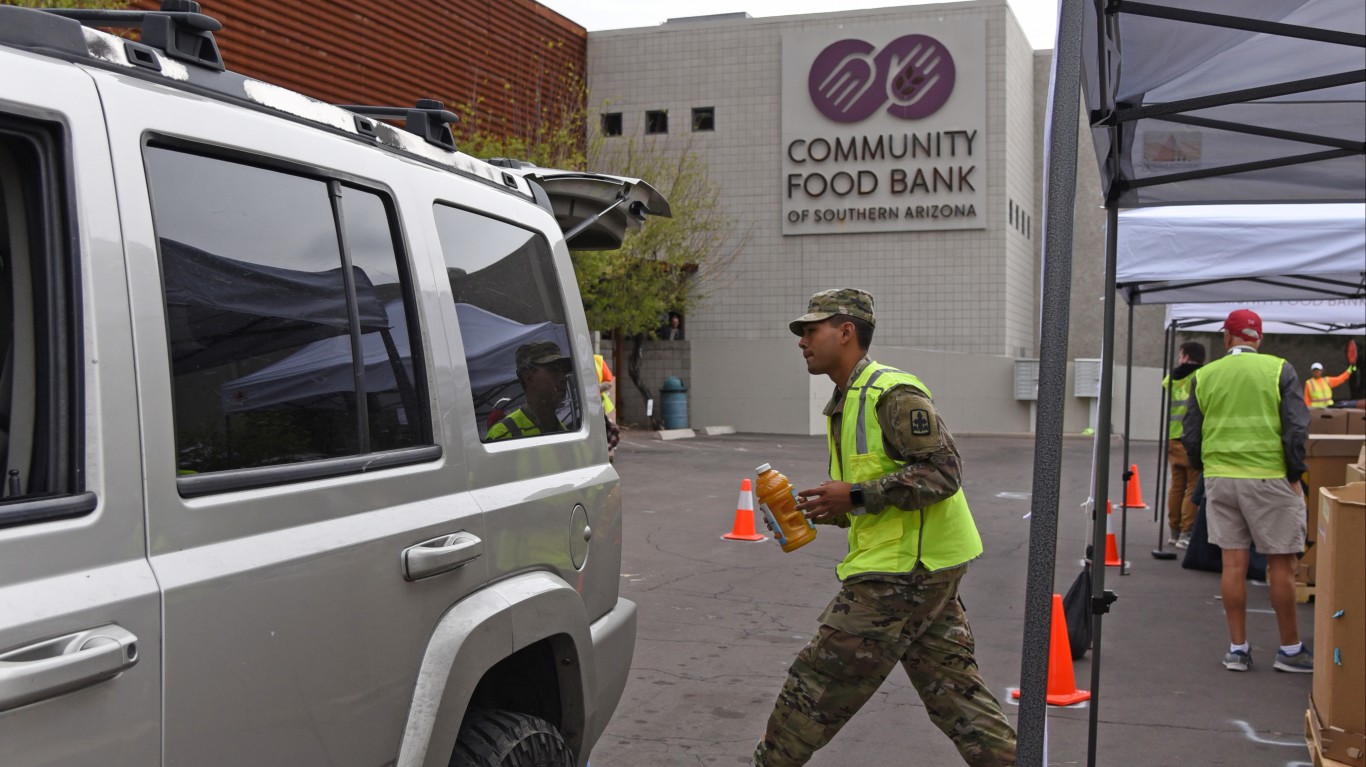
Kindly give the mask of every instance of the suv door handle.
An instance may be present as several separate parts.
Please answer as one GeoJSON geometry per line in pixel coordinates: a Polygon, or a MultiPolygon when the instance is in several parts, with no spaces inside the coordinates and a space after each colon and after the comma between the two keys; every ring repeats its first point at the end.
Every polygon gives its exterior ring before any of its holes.
{"type": "Polygon", "coordinates": [[[402,555],[405,579],[411,581],[442,573],[463,566],[482,555],[483,543],[480,538],[470,533],[462,531],[457,533],[445,535],[410,547],[404,550],[402,555]]]}
{"type": "Polygon", "coordinates": [[[137,636],[119,626],[112,624],[42,641],[0,654],[0,712],[95,684],[115,676],[136,663],[138,659],[137,636]]]}

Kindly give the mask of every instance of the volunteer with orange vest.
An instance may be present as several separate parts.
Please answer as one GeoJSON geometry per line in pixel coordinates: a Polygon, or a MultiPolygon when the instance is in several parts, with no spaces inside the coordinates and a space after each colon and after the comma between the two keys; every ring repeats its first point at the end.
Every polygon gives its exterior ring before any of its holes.
{"type": "Polygon", "coordinates": [[[1311,408],[1326,408],[1333,405],[1333,388],[1346,382],[1357,368],[1353,365],[1339,375],[1330,377],[1324,377],[1324,365],[1319,362],[1314,362],[1311,366],[1311,378],[1306,381],[1304,389],[1304,400],[1306,405],[1311,408]]]}
{"type": "Polygon", "coordinates": [[[609,462],[614,462],[615,450],[619,442],[619,429],[616,423],[616,408],[610,395],[615,385],[615,378],[603,355],[595,353],[594,358],[595,368],[606,419],[606,430],[609,447],[609,462]]]}

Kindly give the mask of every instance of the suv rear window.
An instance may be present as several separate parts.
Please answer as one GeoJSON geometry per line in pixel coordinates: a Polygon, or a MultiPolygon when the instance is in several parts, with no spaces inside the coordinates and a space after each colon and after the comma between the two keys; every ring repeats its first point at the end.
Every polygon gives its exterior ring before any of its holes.
{"type": "Polygon", "coordinates": [[[184,475],[330,459],[431,443],[424,373],[411,308],[411,290],[390,200],[382,194],[333,179],[299,174],[150,145],[146,154],[167,313],[178,473],[184,475]]]}
{"type": "Polygon", "coordinates": [[[461,331],[481,441],[492,442],[578,430],[582,421],[582,403],[571,355],[563,300],[549,244],[539,233],[449,205],[436,204],[434,214],[461,331]]]}
{"type": "Polygon", "coordinates": [[[68,244],[77,241],[68,231],[67,204],[62,182],[65,153],[62,130],[57,126],[0,114],[0,527],[81,515],[95,509],[94,494],[82,493],[80,467],[73,458],[81,454],[80,368],[75,255],[68,244]]]}

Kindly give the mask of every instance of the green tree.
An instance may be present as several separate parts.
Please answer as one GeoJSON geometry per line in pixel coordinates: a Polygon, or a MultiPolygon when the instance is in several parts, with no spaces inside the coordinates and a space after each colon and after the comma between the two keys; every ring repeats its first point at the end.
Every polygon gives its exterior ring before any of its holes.
{"type": "Polygon", "coordinates": [[[719,188],[710,180],[708,159],[688,141],[659,136],[608,138],[587,130],[586,89],[574,73],[568,73],[569,84],[559,92],[569,94],[566,100],[545,111],[546,119],[522,132],[481,130],[477,101],[465,114],[460,149],[477,157],[512,157],[544,167],[600,172],[642,179],[658,190],[670,203],[672,218],[649,217],[642,228],[627,234],[621,248],[614,251],[575,251],[569,243],[577,280],[590,327],[610,336],[617,375],[625,373],[645,397],[650,396],[638,374],[642,340],[653,336],[670,312],[688,313],[715,289],[730,282],[729,266],[747,244],[751,230],[741,227],[720,200],[719,188]],[[634,342],[628,359],[625,346],[627,338],[634,342]]]}
{"type": "Polygon", "coordinates": [[[660,191],[671,204],[672,218],[650,218],[642,229],[629,233],[619,251],[572,252],[591,327],[630,337],[654,332],[668,312],[689,312],[717,285],[726,283],[729,266],[748,240],[748,231],[737,231],[736,221],[722,205],[718,187],[710,180],[707,159],[689,143],[671,146],[660,139],[605,140],[597,137],[589,144],[590,169],[645,180],[660,191]]]}
{"type": "MultiPolygon", "coordinates": [[[[529,162],[542,167],[601,172],[643,179],[662,193],[672,208],[672,218],[649,217],[641,229],[628,234],[621,249],[614,251],[574,251],[569,245],[590,326],[616,338],[652,335],[669,312],[687,313],[727,278],[727,268],[749,240],[749,230],[738,230],[736,221],[722,205],[717,186],[710,180],[707,159],[689,143],[670,141],[668,137],[608,138],[587,131],[586,86],[577,72],[570,70],[554,86],[536,94],[545,119],[525,128],[496,130],[481,116],[479,99],[461,109],[462,122],[456,129],[461,150],[478,158],[507,157],[529,162]]],[[[621,359],[619,343],[616,358],[621,359]]]]}

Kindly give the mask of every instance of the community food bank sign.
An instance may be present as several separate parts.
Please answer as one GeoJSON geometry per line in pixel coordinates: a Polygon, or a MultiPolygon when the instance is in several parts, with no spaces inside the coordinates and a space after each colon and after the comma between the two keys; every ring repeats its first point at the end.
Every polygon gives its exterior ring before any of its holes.
{"type": "Polygon", "coordinates": [[[783,233],[788,235],[986,228],[985,35],[983,20],[919,22],[872,27],[844,27],[782,36],[782,197],[783,233]]]}

